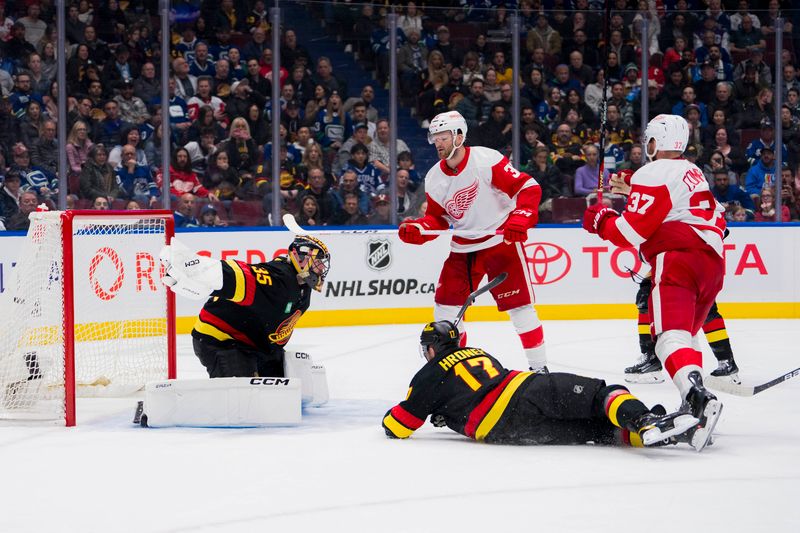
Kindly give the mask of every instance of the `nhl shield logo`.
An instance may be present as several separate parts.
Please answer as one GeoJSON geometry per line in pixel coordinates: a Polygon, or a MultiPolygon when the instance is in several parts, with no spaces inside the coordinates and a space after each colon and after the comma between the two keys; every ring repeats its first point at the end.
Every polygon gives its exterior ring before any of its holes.
{"type": "Polygon", "coordinates": [[[387,240],[369,240],[367,248],[367,264],[370,269],[378,271],[384,270],[389,267],[391,263],[390,242],[387,240]]]}

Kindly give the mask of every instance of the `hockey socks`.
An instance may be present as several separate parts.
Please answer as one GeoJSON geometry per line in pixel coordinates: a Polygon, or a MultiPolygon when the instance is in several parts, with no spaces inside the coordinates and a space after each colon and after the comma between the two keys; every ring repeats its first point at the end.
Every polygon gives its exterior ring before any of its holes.
{"type": "Polygon", "coordinates": [[[524,352],[530,368],[535,371],[540,371],[546,368],[547,360],[542,326],[535,309],[532,305],[526,305],[508,311],[514,327],[520,338],[524,352]]]}

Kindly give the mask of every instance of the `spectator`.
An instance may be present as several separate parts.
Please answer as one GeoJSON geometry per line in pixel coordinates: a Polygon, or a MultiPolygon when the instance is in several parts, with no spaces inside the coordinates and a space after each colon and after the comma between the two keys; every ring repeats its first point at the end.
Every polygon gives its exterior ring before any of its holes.
{"type": "Polygon", "coordinates": [[[346,139],[352,135],[352,121],[349,115],[343,112],[341,108],[342,100],[340,95],[335,91],[329,95],[326,107],[317,113],[313,128],[317,139],[324,148],[335,151],[339,150],[346,139]]]}
{"type": "Polygon", "coordinates": [[[359,188],[370,197],[375,195],[379,186],[382,185],[381,174],[377,168],[368,162],[368,148],[362,144],[356,144],[350,149],[351,158],[344,170],[352,169],[355,172],[359,183],[359,188]]]}
{"type": "Polygon", "coordinates": [[[758,17],[749,13],[750,2],[747,0],[739,0],[737,12],[730,16],[731,31],[735,32],[741,29],[743,19],[747,16],[749,16],[753,27],[759,29],[761,28],[761,22],[758,17]]]}
{"type": "Polygon", "coordinates": [[[595,77],[591,68],[584,63],[583,53],[574,49],[569,55],[569,62],[570,76],[578,81],[583,89],[590,84],[591,84],[595,77]]]}
{"type": "Polygon", "coordinates": [[[357,199],[357,211],[361,213],[368,212],[370,204],[370,197],[360,189],[356,173],[353,169],[349,168],[344,170],[341,176],[338,188],[333,190],[331,195],[334,205],[334,215],[331,223],[335,224],[334,220],[341,220],[342,217],[347,218],[342,212],[344,208],[344,194],[354,194],[357,199]]]}
{"type": "Polygon", "coordinates": [[[199,141],[194,141],[187,143],[184,147],[189,152],[192,165],[192,169],[201,181],[207,186],[204,179],[209,165],[209,158],[216,152],[217,148],[214,141],[214,134],[213,130],[209,129],[202,132],[199,141]]]}
{"type": "Polygon", "coordinates": [[[192,125],[186,130],[185,137],[185,141],[190,142],[199,140],[203,132],[211,131],[214,135],[215,144],[221,141],[228,136],[226,131],[215,118],[213,107],[204,105],[199,108],[197,118],[193,120],[192,125]]]}
{"type": "MultiPolygon", "coordinates": [[[[229,137],[223,143],[225,144],[219,148],[227,152],[230,164],[244,179],[249,179],[245,175],[252,177],[259,161],[259,154],[257,145],[251,136],[249,126],[246,120],[240,116],[232,120],[229,137]]],[[[196,191],[191,191],[201,197],[205,195],[196,191]]]]}
{"type": "Polygon", "coordinates": [[[723,159],[722,166],[729,168],[732,172],[736,174],[744,172],[749,168],[743,152],[739,146],[730,144],[728,129],[724,127],[717,127],[715,134],[714,141],[709,147],[709,149],[720,153],[723,159]]]}
{"type": "Polygon", "coordinates": [[[196,93],[197,87],[197,77],[191,74],[189,64],[184,57],[177,57],[172,62],[172,67],[173,75],[176,81],[176,90],[175,94],[187,101],[196,93]]]}
{"type": "MultiPolygon", "coordinates": [[[[403,170],[407,172],[410,180],[408,186],[409,190],[416,193],[423,183],[423,178],[415,168],[415,166],[411,152],[406,151],[398,153],[398,171],[403,170]]],[[[420,194],[424,192],[423,190],[419,190],[420,194]]]]}
{"type": "Polygon", "coordinates": [[[711,191],[718,202],[724,206],[727,210],[735,205],[739,205],[752,211],[756,208],[751,197],[740,187],[735,182],[731,182],[728,168],[722,166],[715,169],[712,175],[712,184],[711,191]]]}
{"type": "Polygon", "coordinates": [[[128,125],[121,131],[116,143],[108,154],[108,162],[114,169],[122,163],[122,150],[125,145],[130,145],[136,148],[136,164],[142,166],[148,166],[153,163],[148,160],[145,150],[141,146],[141,135],[138,129],[132,125],[128,125]]]}
{"type": "Polygon", "coordinates": [[[672,109],[672,114],[678,115],[682,116],[685,108],[690,105],[697,105],[700,114],[699,119],[702,126],[706,126],[708,123],[708,118],[706,106],[703,102],[696,102],[696,94],[694,88],[689,86],[683,88],[681,99],[681,101],[674,105],[672,109]]]}
{"type": "MultiPolygon", "coordinates": [[[[599,149],[593,144],[586,144],[583,148],[583,152],[586,162],[586,164],[577,169],[575,173],[574,184],[574,192],[576,196],[586,196],[597,192],[598,182],[598,178],[600,173],[599,166],[599,149]]],[[[604,186],[608,186],[609,172],[605,171],[603,177],[603,182],[604,186]]]]}
{"type": "MultiPolygon", "coordinates": [[[[188,151],[184,148],[178,148],[173,155],[173,159],[170,165],[170,194],[175,197],[179,197],[183,194],[188,192],[203,198],[207,198],[211,201],[218,201],[217,197],[214,193],[209,191],[202,185],[191,167],[191,160],[188,151]]],[[[130,156],[130,145],[123,147],[123,163],[131,173],[129,160],[125,158],[130,156]]],[[[150,188],[150,203],[156,203],[153,199],[158,195],[157,189],[150,188]]],[[[160,184],[162,180],[162,172],[159,172],[156,177],[156,185],[160,184]]],[[[125,179],[121,179],[121,182],[125,183],[125,179]]]]}
{"type": "Polygon", "coordinates": [[[319,219],[318,223],[326,226],[329,222],[334,210],[334,205],[331,193],[327,184],[326,176],[321,168],[313,168],[308,171],[306,188],[299,194],[299,201],[302,206],[306,198],[311,197],[315,200],[318,210],[319,219]]]}
{"type": "MultiPolygon", "coordinates": [[[[121,190],[120,197],[130,200],[136,200],[139,204],[153,206],[157,203],[161,193],[150,172],[150,168],[144,165],[139,165],[136,161],[136,147],[126,143],[122,148],[122,160],[119,166],[114,170],[117,176],[117,182],[121,190]]],[[[183,185],[182,181],[177,183],[175,179],[170,179],[171,190],[178,185],[183,185]]]]}
{"type": "Polygon", "coordinates": [[[241,50],[241,55],[248,63],[252,60],[258,61],[262,56],[263,51],[269,47],[266,39],[267,37],[267,28],[263,27],[257,27],[252,30],[251,37],[241,50]]]}
{"type": "Polygon", "coordinates": [[[532,164],[532,159],[537,148],[545,146],[539,139],[538,131],[535,127],[528,125],[523,127],[523,138],[520,144],[520,152],[521,166],[523,169],[532,164]]]}
{"type": "MultiPolygon", "coordinates": [[[[369,162],[377,168],[382,175],[388,175],[390,171],[389,165],[395,163],[390,160],[389,154],[390,128],[388,119],[379,119],[376,125],[376,137],[369,145],[369,162]]],[[[396,139],[396,153],[398,154],[410,150],[406,143],[401,139],[396,139]]]]}
{"type": "Polygon", "coordinates": [[[558,55],[561,53],[562,39],[561,35],[551,27],[548,18],[544,12],[540,12],[536,19],[536,24],[532,29],[528,31],[526,41],[526,48],[530,54],[537,48],[542,48],[545,54],[558,55]]]}
{"type": "MultiPolygon", "coordinates": [[[[775,149],[774,130],[773,124],[769,118],[765,117],[761,122],[760,137],[752,141],[745,150],[745,157],[748,163],[751,167],[756,164],[764,147],[769,147],[774,152],[775,149]]],[[[788,161],[788,151],[785,145],[782,145],[782,161],[788,161]]]]}
{"type": "Polygon", "coordinates": [[[17,171],[20,175],[22,180],[21,187],[23,191],[31,190],[43,199],[47,200],[58,194],[58,179],[53,175],[49,175],[37,169],[32,168],[30,163],[31,157],[27,148],[23,143],[18,143],[12,147],[13,164],[11,170],[17,171]]]}
{"type": "Polygon", "coordinates": [[[542,196],[539,208],[540,213],[549,215],[552,211],[552,199],[570,196],[569,188],[560,171],[550,160],[550,155],[549,150],[545,147],[538,147],[535,150],[530,164],[525,168],[525,172],[535,179],[542,189],[542,196]]]}
{"type": "Polygon", "coordinates": [[[218,213],[215,207],[211,205],[204,205],[200,212],[199,225],[201,227],[223,227],[227,226],[227,223],[219,217],[218,213]]]}
{"type": "Polygon", "coordinates": [[[120,187],[114,170],[107,161],[107,152],[105,147],[100,144],[94,144],[88,151],[87,159],[80,172],[79,183],[80,196],[86,199],[90,199],[101,195],[112,199],[113,200],[124,195],[120,187]]]}
{"type": "Polygon", "coordinates": [[[31,151],[31,164],[36,168],[43,171],[49,175],[56,176],[58,171],[59,147],[56,138],[56,123],[52,120],[46,120],[43,124],[40,136],[33,145],[31,151]]]}
{"type": "Polygon", "coordinates": [[[577,89],[582,95],[583,88],[578,80],[571,77],[570,72],[570,68],[565,64],[560,64],[555,67],[555,72],[554,77],[551,82],[551,87],[557,88],[561,91],[562,96],[566,95],[567,91],[571,89],[577,89]]]}
{"type": "Polygon", "coordinates": [[[322,85],[330,95],[335,92],[343,99],[347,98],[347,85],[345,81],[334,75],[330,59],[324,56],[317,59],[316,75],[313,81],[316,85],[322,85]]]}
{"type": "Polygon", "coordinates": [[[760,151],[760,156],[757,162],[751,167],[746,176],[745,181],[745,188],[747,193],[754,197],[758,197],[761,193],[762,189],[773,186],[776,171],[774,163],[774,148],[771,146],[763,146],[760,151]]]}
{"type": "Polygon", "coordinates": [[[91,25],[87,25],[84,30],[84,38],[83,43],[86,44],[89,50],[89,58],[95,65],[105,65],[111,57],[110,47],[108,45],[105,41],[97,37],[96,28],[91,25]]]}
{"type": "Polygon", "coordinates": [[[17,75],[13,92],[8,96],[11,103],[13,112],[17,118],[22,118],[25,114],[28,106],[30,102],[35,101],[41,106],[43,105],[42,95],[34,93],[31,87],[31,76],[26,72],[22,72],[17,75]]]}
{"type": "Polygon", "coordinates": [[[212,90],[213,78],[209,76],[199,76],[197,84],[197,93],[187,103],[188,110],[190,119],[195,120],[199,118],[200,107],[209,106],[213,109],[213,118],[217,120],[224,129],[228,124],[228,118],[225,111],[225,104],[219,97],[212,95],[212,90]]]}
{"type": "Polygon", "coordinates": [[[573,135],[572,131],[568,124],[562,123],[557,128],[551,148],[551,156],[561,174],[567,175],[572,180],[578,167],[583,166],[584,162],[581,147],[579,143],[579,139],[573,135]]]}
{"type": "Polygon", "coordinates": [[[495,103],[492,107],[490,118],[477,128],[477,144],[491,148],[502,152],[506,151],[511,141],[511,133],[513,125],[508,118],[506,113],[506,109],[501,103],[495,103]]]}
{"type": "MultiPolygon", "coordinates": [[[[407,98],[417,95],[420,91],[422,84],[422,78],[428,69],[429,53],[424,43],[420,42],[420,34],[418,30],[412,29],[407,35],[406,43],[397,50],[397,64],[401,80],[401,92],[407,98]]],[[[436,52],[437,57],[441,60],[440,68],[444,68],[444,59],[440,52],[436,52]]]]}
{"type": "Polygon", "coordinates": [[[32,53],[27,59],[27,74],[29,75],[31,82],[31,90],[33,94],[37,94],[43,96],[49,93],[49,90],[53,80],[44,73],[42,59],[38,53],[32,53]]]}
{"type": "Polygon", "coordinates": [[[316,199],[313,195],[306,195],[301,198],[298,212],[295,216],[296,222],[301,226],[317,226],[322,225],[322,219],[319,206],[316,199]]]}
{"type": "Polygon", "coordinates": [[[763,35],[760,30],[760,23],[758,27],[754,23],[755,17],[748,15],[741,16],[741,27],[732,33],[730,41],[729,51],[734,54],[741,53],[745,53],[757,48],[763,50],[766,46],[766,42],[763,35]]]}
{"type": "MultiPolygon", "coordinates": [[[[566,99],[560,106],[560,120],[565,121],[568,111],[573,110],[576,112],[578,121],[583,129],[596,126],[597,120],[590,107],[584,103],[579,92],[574,89],[570,89],[567,93],[566,99]]],[[[512,111],[507,106],[507,111],[512,111]]]]}
{"type": "Polygon", "coordinates": [[[38,102],[33,100],[28,103],[26,111],[20,122],[20,132],[22,140],[27,146],[33,146],[43,131],[46,119],[42,112],[42,105],[38,102]]]}
{"type": "Polygon", "coordinates": [[[557,126],[560,115],[560,107],[562,103],[562,92],[556,87],[551,87],[548,91],[546,99],[538,105],[537,116],[538,120],[548,128],[553,128],[556,124],[557,126]]]}
{"type": "Polygon", "coordinates": [[[18,68],[22,66],[21,59],[36,51],[36,48],[26,39],[26,28],[24,24],[18,21],[11,26],[11,38],[5,41],[4,46],[4,56],[10,60],[14,68],[18,68]]]}
{"type": "Polygon", "coordinates": [[[153,63],[147,62],[142,66],[140,76],[135,79],[134,84],[134,94],[143,100],[146,104],[150,104],[158,98],[160,94],[160,81],[156,77],[155,67],[153,63]]]}
{"type": "Polygon", "coordinates": [[[360,200],[359,195],[351,192],[347,192],[343,194],[343,205],[342,210],[335,214],[332,220],[332,225],[342,226],[361,225],[366,225],[368,222],[367,218],[363,213],[359,207],[360,200]]]}
{"type": "Polygon", "coordinates": [[[242,184],[242,179],[237,171],[230,166],[228,153],[225,151],[212,152],[209,157],[207,170],[203,180],[203,185],[215,195],[219,201],[227,202],[231,201],[240,196],[246,199],[246,193],[251,192],[256,196],[256,191],[239,191],[242,184]]]}
{"type": "Polygon", "coordinates": [[[122,131],[127,128],[131,128],[132,124],[128,123],[121,118],[119,112],[119,106],[117,102],[113,100],[109,100],[102,106],[106,116],[96,124],[94,134],[92,137],[95,142],[110,146],[114,146],[122,131]]]}
{"type": "Polygon", "coordinates": [[[39,42],[44,36],[47,25],[40,17],[41,11],[41,6],[37,3],[33,2],[28,5],[27,10],[27,16],[18,19],[18,23],[22,24],[25,28],[25,39],[34,47],[38,46],[39,42]]]}
{"type": "Polygon", "coordinates": [[[377,122],[379,114],[377,108],[375,108],[373,104],[375,96],[374,88],[370,85],[365,85],[362,89],[359,97],[350,97],[343,103],[342,110],[345,112],[349,112],[354,107],[356,103],[361,102],[365,103],[367,107],[367,120],[373,123],[377,122]]]}
{"type": "MultiPolygon", "coordinates": [[[[420,190],[415,192],[411,190],[409,186],[411,182],[408,170],[402,169],[397,169],[396,176],[397,186],[396,186],[398,206],[397,207],[398,218],[402,220],[406,217],[417,212],[418,208],[424,198],[424,192],[420,190]]],[[[382,196],[389,198],[388,183],[384,183],[379,190],[382,196]]],[[[383,222],[373,222],[370,223],[379,224],[383,222]]]]}
{"type": "Polygon", "coordinates": [[[6,173],[0,189],[0,219],[7,222],[11,217],[19,211],[19,205],[21,192],[21,178],[19,172],[11,171],[6,173]]]}
{"type": "Polygon", "coordinates": [[[446,26],[442,25],[437,28],[437,42],[430,48],[433,50],[438,50],[443,54],[446,64],[450,66],[457,66],[462,64],[463,53],[460,48],[451,42],[450,37],[450,31],[446,26]]]}
{"type": "Polygon", "coordinates": [[[92,198],[90,209],[93,210],[110,210],[110,205],[109,200],[106,196],[99,195],[92,198]]]}
{"type": "MultiPolygon", "coordinates": [[[[776,208],[774,196],[774,191],[771,185],[766,185],[761,192],[759,200],[759,206],[755,214],[754,222],[777,222],[776,208]]],[[[789,222],[791,218],[789,207],[782,204],[780,222],[789,222]]]]}
{"type": "Polygon", "coordinates": [[[173,214],[176,228],[191,227],[198,227],[199,223],[195,217],[194,219],[194,213],[196,201],[196,197],[192,194],[187,192],[181,195],[176,205],[176,208],[173,214]]]}
{"type": "Polygon", "coordinates": [[[11,231],[28,231],[30,224],[29,215],[36,210],[38,203],[38,196],[32,191],[25,191],[20,194],[19,199],[19,210],[8,219],[5,223],[6,230],[11,231]]]}
{"type": "Polygon", "coordinates": [[[617,166],[617,170],[630,170],[635,172],[644,165],[644,157],[642,145],[634,144],[630,150],[627,159],[617,166]]]}
{"type": "Polygon", "coordinates": [[[103,70],[102,80],[107,87],[114,89],[121,90],[123,82],[131,81],[131,89],[133,89],[133,80],[140,75],[140,66],[130,62],[130,50],[126,45],[122,44],[115,49],[115,60],[106,65],[103,70]]]}
{"type": "Polygon", "coordinates": [[[385,194],[378,194],[373,201],[373,212],[366,218],[369,225],[387,225],[391,224],[391,204],[389,196],[385,194]]]}
{"type": "Polygon", "coordinates": [[[782,205],[787,206],[790,212],[791,221],[796,221],[800,219],[800,204],[794,190],[793,175],[791,168],[785,166],[782,170],[782,205]]]}
{"type": "Polygon", "coordinates": [[[207,43],[200,41],[195,45],[194,52],[194,58],[189,65],[189,73],[199,79],[204,76],[212,79],[216,72],[214,62],[210,57],[207,43]]]}

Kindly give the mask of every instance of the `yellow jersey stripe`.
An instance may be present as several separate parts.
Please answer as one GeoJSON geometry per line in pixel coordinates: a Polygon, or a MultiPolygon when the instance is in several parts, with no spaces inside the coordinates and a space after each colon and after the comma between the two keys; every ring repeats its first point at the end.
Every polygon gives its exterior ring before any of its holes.
{"type": "Polygon", "coordinates": [[[608,417],[613,424],[618,427],[621,427],[617,419],[617,413],[618,409],[623,402],[627,400],[636,399],[633,395],[629,393],[625,394],[621,394],[617,396],[613,399],[611,404],[608,409],[608,417]]]}
{"type": "Polygon", "coordinates": [[[728,339],[729,337],[727,333],[726,329],[722,329],[712,332],[706,333],[706,337],[709,343],[717,342],[728,339]]]}
{"type": "Polygon", "coordinates": [[[194,330],[198,331],[200,333],[214,338],[221,341],[231,340],[233,339],[231,336],[212,325],[206,323],[199,320],[197,320],[194,326],[194,330]]]}
{"type": "Polygon", "coordinates": [[[629,437],[630,445],[633,447],[644,447],[644,445],[641,437],[638,433],[632,432],[629,433],[629,437]]]}
{"type": "Polygon", "coordinates": [[[476,430],[475,437],[478,441],[484,440],[488,434],[494,427],[499,420],[508,405],[509,401],[517,390],[524,382],[527,379],[535,373],[532,372],[521,372],[510,381],[481,422],[476,430]]]}
{"type": "Polygon", "coordinates": [[[233,260],[226,260],[225,262],[230,266],[234,273],[235,277],[235,291],[231,301],[237,303],[243,301],[246,293],[245,278],[244,274],[239,264],[233,260]]]}
{"type": "Polygon", "coordinates": [[[648,324],[639,324],[638,327],[638,333],[641,335],[650,335],[651,333],[650,325],[648,324]]]}
{"type": "Polygon", "coordinates": [[[408,438],[414,431],[406,427],[399,422],[389,413],[383,420],[383,424],[397,437],[403,439],[408,438]]]}

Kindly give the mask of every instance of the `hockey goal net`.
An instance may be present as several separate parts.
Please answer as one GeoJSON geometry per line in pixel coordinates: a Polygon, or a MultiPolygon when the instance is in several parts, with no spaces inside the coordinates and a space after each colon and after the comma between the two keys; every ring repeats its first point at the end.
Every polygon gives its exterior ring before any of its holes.
{"type": "Polygon", "coordinates": [[[141,389],[147,381],[175,377],[174,295],[161,284],[160,250],[173,236],[173,218],[169,211],[67,211],[34,213],[26,239],[0,302],[0,420],[52,420],[75,425],[75,396],[123,396],[141,389]]]}

